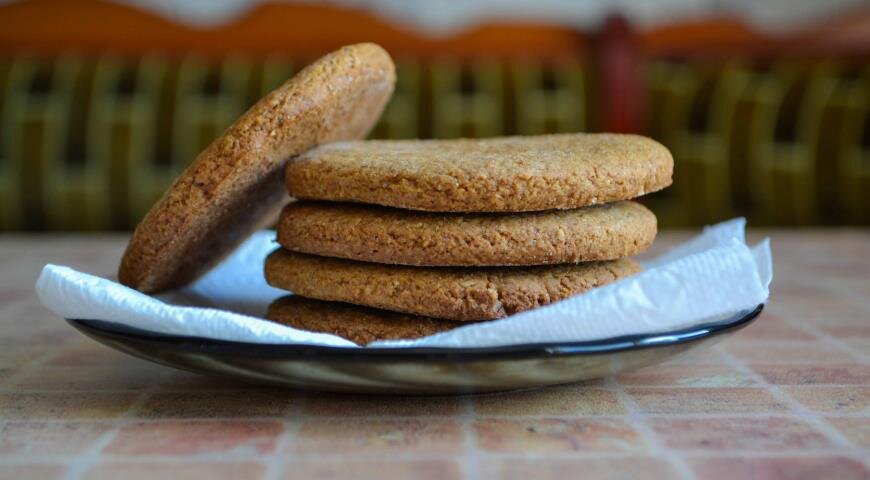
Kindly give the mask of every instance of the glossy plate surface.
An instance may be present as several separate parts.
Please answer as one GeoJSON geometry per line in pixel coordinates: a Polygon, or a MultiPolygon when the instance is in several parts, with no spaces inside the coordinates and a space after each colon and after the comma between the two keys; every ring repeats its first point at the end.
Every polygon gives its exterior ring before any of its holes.
{"type": "Polygon", "coordinates": [[[390,394],[441,394],[483,392],[535,387],[587,380],[655,364],[698,347],[711,345],[751,323],[762,312],[763,304],[752,310],[742,312],[726,320],[676,331],[645,335],[628,336],[585,342],[530,344],[479,348],[345,348],[302,345],[255,344],[166,335],[123,327],[113,323],[91,320],[68,320],[70,324],[89,337],[118,350],[157,363],[195,372],[314,390],[390,394]]]}

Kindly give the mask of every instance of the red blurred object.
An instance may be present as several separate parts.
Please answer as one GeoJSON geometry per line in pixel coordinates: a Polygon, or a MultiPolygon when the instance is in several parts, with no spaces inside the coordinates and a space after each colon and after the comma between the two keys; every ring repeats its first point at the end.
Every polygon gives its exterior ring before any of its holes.
{"type": "Polygon", "coordinates": [[[644,116],[644,87],[642,55],[639,37],[623,16],[611,15],[607,19],[601,32],[596,41],[598,83],[601,99],[599,116],[602,131],[622,133],[640,133],[644,116]]]}

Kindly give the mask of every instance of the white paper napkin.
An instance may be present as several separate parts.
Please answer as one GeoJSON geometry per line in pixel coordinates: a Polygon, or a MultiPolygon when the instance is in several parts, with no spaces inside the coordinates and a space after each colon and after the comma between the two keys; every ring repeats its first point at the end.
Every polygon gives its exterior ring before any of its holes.
{"type": "MultiPolygon", "coordinates": [[[[646,263],[644,272],[573,298],[496,321],[474,324],[420,339],[376,342],[369,346],[472,347],[544,342],[592,340],[624,335],[662,332],[714,321],[754,307],[766,301],[772,274],[770,246],[766,239],[750,249],[744,241],[744,219],[735,219],[705,229],[699,236],[646,263]]],[[[262,274],[264,258],[276,247],[274,231],[260,231],[246,242],[228,259],[191,286],[155,297],[143,294],[107,279],[76,271],[68,267],[48,264],[44,267],[36,284],[36,290],[43,304],[62,318],[110,321],[145,330],[170,334],[259,343],[298,343],[356,347],[353,343],[333,335],[310,333],[260,319],[271,301],[287,293],[267,286],[262,274]]]]}

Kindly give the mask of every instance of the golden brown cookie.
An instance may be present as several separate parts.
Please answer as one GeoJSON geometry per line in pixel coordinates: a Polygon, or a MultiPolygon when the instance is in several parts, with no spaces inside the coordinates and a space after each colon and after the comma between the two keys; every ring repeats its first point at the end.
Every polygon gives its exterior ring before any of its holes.
{"type": "Polygon", "coordinates": [[[289,250],[318,255],[392,264],[438,266],[480,266],[539,265],[615,259],[636,255],[648,248],[656,236],[657,224],[655,215],[639,203],[627,201],[578,209],[504,214],[474,214],[421,212],[358,204],[302,201],[285,206],[278,224],[278,242],[289,250]]]}
{"type": "Polygon", "coordinates": [[[481,139],[344,142],[322,146],[306,153],[288,164],[285,176],[289,193],[296,198],[356,202],[427,211],[450,212],[516,212],[574,208],[632,198],[670,186],[674,161],[668,150],[654,140],[634,135],[577,133],[519,137],[481,139]]]}
{"type": "Polygon", "coordinates": [[[357,44],[340,49],[314,62],[253,106],[198,156],[147,214],[135,230],[119,267],[118,278],[124,284],[144,292],[155,292],[182,285],[198,277],[221,259],[255,230],[273,221],[285,195],[281,180],[283,167],[288,159],[320,144],[364,137],[375,124],[392,93],[395,81],[394,66],[388,54],[379,46],[372,44],[357,44]]]}
{"type": "Polygon", "coordinates": [[[394,266],[302,254],[279,249],[266,258],[265,273],[267,282],[274,287],[287,290],[303,296],[324,300],[339,301],[417,315],[460,321],[474,321],[500,318],[579,294],[638,272],[641,268],[637,262],[627,259],[602,262],[531,267],[493,267],[467,268],[394,266]]]}
{"type": "Polygon", "coordinates": [[[362,345],[378,340],[411,339],[423,337],[468,324],[463,323],[386,311],[343,303],[314,300],[295,295],[290,295],[278,299],[269,306],[267,316],[269,320],[296,328],[317,332],[334,334],[362,345]]]}

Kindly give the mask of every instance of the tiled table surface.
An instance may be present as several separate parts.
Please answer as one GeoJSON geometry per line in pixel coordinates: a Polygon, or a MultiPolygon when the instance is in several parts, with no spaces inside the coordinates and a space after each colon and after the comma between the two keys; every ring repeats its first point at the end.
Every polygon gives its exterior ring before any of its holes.
{"type": "MultiPolygon", "coordinates": [[[[124,243],[122,237],[0,236],[0,478],[152,478],[172,477],[239,478],[405,478],[412,474],[426,478],[567,478],[609,476],[624,478],[870,478],[870,231],[847,231],[771,231],[776,269],[771,302],[757,323],[710,350],[696,352],[672,362],[600,381],[533,391],[458,398],[409,398],[342,396],[300,392],[232,383],[164,368],[120,354],[87,339],[39,305],[32,285],[42,263],[65,263],[89,272],[112,273],[124,243]]],[[[659,250],[682,236],[665,232],[656,243],[659,250]]]]}

